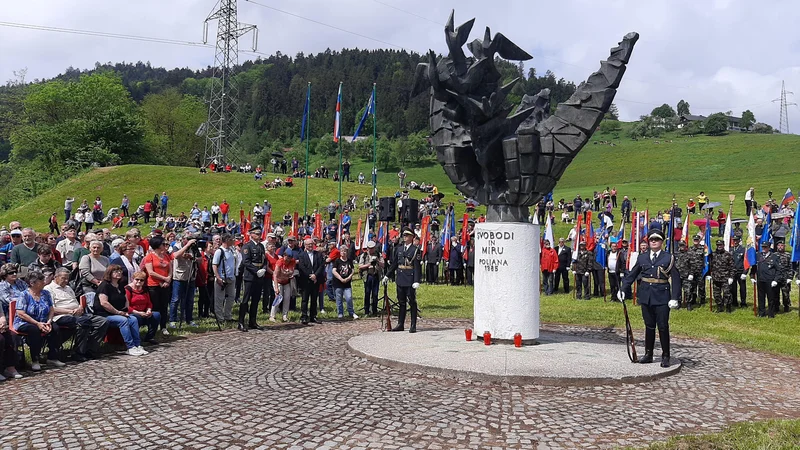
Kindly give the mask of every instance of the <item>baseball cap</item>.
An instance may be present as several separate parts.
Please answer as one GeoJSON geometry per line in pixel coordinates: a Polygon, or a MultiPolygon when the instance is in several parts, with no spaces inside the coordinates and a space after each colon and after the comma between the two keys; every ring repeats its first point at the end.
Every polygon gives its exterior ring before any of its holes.
{"type": "Polygon", "coordinates": [[[18,229],[13,229],[15,230],[11,230],[9,234],[12,236],[22,236],[22,231],[18,229]]]}

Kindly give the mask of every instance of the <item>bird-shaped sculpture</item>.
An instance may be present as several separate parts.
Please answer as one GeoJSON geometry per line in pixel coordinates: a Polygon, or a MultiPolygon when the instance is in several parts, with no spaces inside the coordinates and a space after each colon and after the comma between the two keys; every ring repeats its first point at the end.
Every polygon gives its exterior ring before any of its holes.
{"type": "Polygon", "coordinates": [[[502,84],[502,76],[495,66],[495,56],[510,60],[528,60],[533,57],[498,32],[493,38],[487,26],[483,40],[477,39],[467,44],[471,57],[466,56],[462,48],[467,42],[475,19],[455,28],[453,11],[445,28],[445,38],[450,54],[438,61],[433,50],[428,53],[428,62],[418,65],[412,95],[419,95],[430,87],[431,97],[430,120],[433,144],[438,159],[450,179],[464,195],[487,206],[487,221],[514,222],[528,221],[528,209],[553,189],[569,164],[589,139],[610,107],[638,37],[638,33],[628,33],[612,51],[608,60],[602,61],[600,69],[579,85],[573,95],[565,102],[558,105],[554,114],[550,115],[549,89],[545,89],[534,96],[525,95],[516,109],[506,99],[518,79],[502,84]]]}

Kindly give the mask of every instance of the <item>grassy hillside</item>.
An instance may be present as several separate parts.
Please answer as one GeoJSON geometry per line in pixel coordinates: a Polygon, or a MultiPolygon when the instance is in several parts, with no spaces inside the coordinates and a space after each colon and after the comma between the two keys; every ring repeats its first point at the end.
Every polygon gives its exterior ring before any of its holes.
{"type": "MultiPolygon", "coordinates": [[[[744,212],[743,195],[747,188],[755,186],[758,201],[763,202],[769,189],[779,198],[787,188],[800,189],[798,163],[800,155],[800,135],[754,135],[737,133],[720,137],[697,136],[692,138],[677,136],[635,141],[597,134],[581,152],[565,173],[554,194],[556,200],[563,197],[569,201],[578,193],[584,196],[608,186],[616,186],[620,195],[634,196],[640,209],[648,205],[652,213],[668,207],[674,193],[682,207],[690,196],[696,196],[702,189],[714,201],[721,201],[727,207],[728,194],[735,194],[734,216],[741,217],[744,212]],[[616,146],[600,144],[602,140],[612,140],[616,146]]],[[[234,206],[241,201],[248,205],[268,198],[278,212],[303,208],[303,182],[294,188],[265,191],[250,176],[242,174],[199,174],[192,168],[135,165],[99,169],[70,179],[56,188],[18,208],[0,214],[0,224],[15,219],[44,228],[50,213],[57,211],[61,217],[64,197],[74,196],[79,200],[101,195],[107,207],[117,206],[124,192],[137,205],[166,189],[171,199],[170,209],[174,212],[188,211],[195,200],[205,206],[225,198],[234,206]]],[[[448,202],[461,198],[437,163],[420,167],[406,167],[407,181],[436,183],[448,202]]],[[[309,210],[319,204],[322,208],[338,196],[338,186],[331,179],[309,181],[309,210]]],[[[397,189],[396,169],[379,175],[380,195],[392,195],[397,189]]],[[[343,194],[369,195],[369,187],[344,182],[343,194]]],[[[352,160],[353,179],[361,171],[368,175],[371,170],[371,161],[352,160]]],[[[566,235],[566,227],[556,225],[556,235],[566,235]]]]}

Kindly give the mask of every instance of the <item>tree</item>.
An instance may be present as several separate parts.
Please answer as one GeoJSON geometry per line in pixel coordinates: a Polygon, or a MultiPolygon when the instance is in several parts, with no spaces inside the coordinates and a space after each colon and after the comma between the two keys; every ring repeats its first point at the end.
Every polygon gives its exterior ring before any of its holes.
{"type": "Polygon", "coordinates": [[[599,128],[600,133],[606,134],[619,132],[622,128],[621,123],[617,120],[605,119],[601,121],[599,128]]]}
{"type": "Polygon", "coordinates": [[[677,116],[676,113],[672,107],[665,103],[660,106],[653,109],[651,113],[651,116],[665,119],[677,116]]]}
{"type": "Polygon", "coordinates": [[[749,130],[756,122],[754,115],[750,110],[745,110],[742,114],[740,125],[743,130],[749,130]]]}
{"type": "Polygon", "coordinates": [[[182,95],[175,87],[158,94],[148,94],[142,102],[141,109],[145,124],[145,141],[154,155],[158,155],[163,162],[174,165],[192,165],[194,161],[194,154],[204,147],[204,137],[196,135],[197,128],[206,120],[206,107],[198,98],[188,95],[182,95]]]}
{"type": "Polygon", "coordinates": [[[728,119],[726,114],[722,113],[716,113],[709,116],[705,121],[704,126],[704,130],[708,135],[715,136],[719,136],[725,134],[727,130],[728,124],[728,119]]]}
{"type": "Polygon", "coordinates": [[[618,109],[616,105],[612,103],[610,107],[608,112],[605,114],[604,119],[612,120],[614,121],[618,121],[619,119],[619,113],[618,109]]]}
{"type": "Polygon", "coordinates": [[[684,100],[682,99],[678,102],[677,107],[677,115],[680,116],[686,115],[690,115],[690,104],[684,100]]]}
{"type": "Polygon", "coordinates": [[[764,123],[758,122],[753,127],[753,132],[755,133],[766,134],[772,134],[774,131],[773,127],[769,125],[764,123]]]}

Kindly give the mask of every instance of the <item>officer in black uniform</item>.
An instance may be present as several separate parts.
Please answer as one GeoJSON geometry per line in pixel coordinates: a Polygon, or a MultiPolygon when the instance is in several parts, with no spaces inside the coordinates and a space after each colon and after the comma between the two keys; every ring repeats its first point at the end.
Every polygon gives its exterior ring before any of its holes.
{"type": "Polygon", "coordinates": [[[411,312],[410,333],[416,333],[417,311],[416,291],[421,280],[421,250],[413,244],[414,234],[409,228],[405,228],[403,232],[404,243],[396,246],[392,255],[387,273],[382,280],[383,285],[388,283],[390,277],[396,272],[397,297],[399,304],[399,310],[398,325],[391,331],[403,331],[407,307],[407,302],[411,312]]]}
{"type": "Polygon", "coordinates": [[[252,329],[260,330],[261,328],[256,322],[259,303],[264,285],[264,278],[267,266],[265,247],[260,243],[261,230],[257,225],[249,230],[250,240],[242,247],[242,261],[244,288],[244,293],[242,302],[239,307],[239,318],[238,329],[241,331],[248,331],[248,327],[252,329]],[[244,320],[247,312],[249,306],[249,322],[246,327],[244,320]]]}
{"type": "Polygon", "coordinates": [[[645,355],[639,358],[639,363],[653,363],[653,352],[655,341],[655,329],[658,328],[662,351],[661,367],[670,367],[670,352],[669,317],[670,309],[678,308],[680,303],[681,283],[680,275],[675,265],[673,256],[662,249],[664,238],[663,232],[658,229],[653,229],[648,234],[648,239],[650,251],[639,255],[636,263],[623,280],[618,296],[621,301],[625,298],[625,291],[640,277],[637,294],[638,302],[642,308],[643,319],[646,327],[645,336],[645,355]]]}

